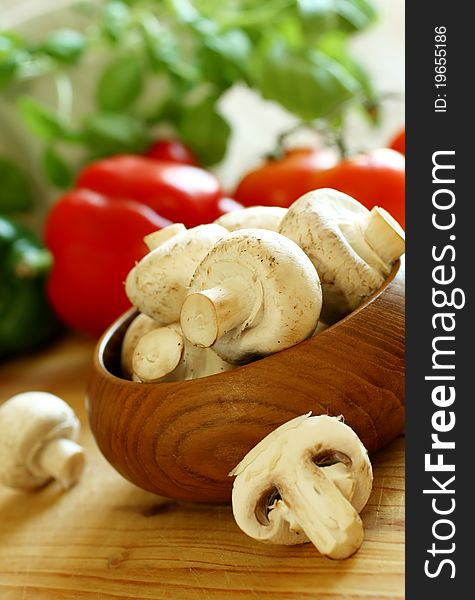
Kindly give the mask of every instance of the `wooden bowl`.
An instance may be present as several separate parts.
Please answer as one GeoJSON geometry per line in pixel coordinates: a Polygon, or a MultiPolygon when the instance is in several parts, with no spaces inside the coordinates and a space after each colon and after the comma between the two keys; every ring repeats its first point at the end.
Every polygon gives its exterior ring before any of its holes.
{"type": "Polygon", "coordinates": [[[136,383],[120,377],[120,349],[124,332],[136,313],[133,309],[122,316],[103,335],[95,350],[94,363],[87,394],[87,407],[91,429],[104,456],[117,471],[139,487],[164,496],[187,501],[217,503],[230,501],[233,480],[227,474],[259,440],[287,420],[310,411],[314,414],[343,415],[346,423],[355,430],[370,453],[385,445],[404,430],[404,319],[405,289],[403,264],[398,262],[382,289],[347,317],[318,335],[291,348],[226,373],[190,381],[171,383],[136,383]]]}

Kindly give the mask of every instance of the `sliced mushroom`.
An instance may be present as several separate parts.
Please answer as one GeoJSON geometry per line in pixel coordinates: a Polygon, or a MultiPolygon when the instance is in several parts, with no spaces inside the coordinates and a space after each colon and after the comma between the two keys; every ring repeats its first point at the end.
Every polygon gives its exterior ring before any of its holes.
{"type": "Polygon", "coordinates": [[[320,189],[306,194],[293,203],[281,223],[279,232],[297,243],[308,255],[318,272],[322,283],[323,303],[321,319],[328,324],[334,323],[358,307],[364,300],[381,287],[395,261],[404,253],[405,243],[404,229],[382,208],[376,207],[370,211],[350,196],[332,189],[320,189]]]}
{"type": "Polygon", "coordinates": [[[228,363],[238,364],[288,348],[312,335],[318,322],[322,301],[320,284],[317,272],[306,255],[294,242],[275,232],[257,229],[245,229],[234,232],[216,244],[197,267],[190,285],[190,292],[184,301],[181,313],[181,325],[184,335],[193,345],[201,347],[212,347],[219,356],[228,363]]]}
{"type": "Polygon", "coordinates": [[[222,360],[213,350],[206,348],[198,348],[189,343],[182,334],[180,326],[176,323],[165,327],[157,328],[147,333],[138,341],[133,354],[133,373],[136,381],[147,382],[161,382],[179,381],[199,378],[227,371],[234,367],[222,360]]]}
{"type": "Polygon", "coordinates": [[[122,375],[126,378],[132,378],[133,371],[132,360],[134,351],[141,337],[147,333],[161,326],[158,322],[144,314],[139,314],[130,324],[124,336],[121,349],[121,365],[122,375]]]}
{"type": "Polygon", "coordinates": [[[85,465],[85,454],[83,448],[74,441],[78,435],[80,427],[79,422],[70,406],[55,395],[38,391],[30,391],[13,396],[0,407],[0,481],[11,488],[27,490],[41,486],[53,478],[57,480],[63,488],[68,488],[80,478],[85,465]]]}
{"type": "Polygon", "coordinates": [[[242,229],[253,228],[266,229],[274,231],[278,231],[281,222],[287,212],[286,208],[274,206],[253,206],[224,214],[214,222],[224,227],[231,232],[237,230],[242,229]]]}
{"type": "Polygon", "coordinates": [[[260,541],[288,545],[311,541],[321,553],[335,559],[348,558],[358,549],[364,538],[363,525],[358,513],[363,509],[370,495],[372,486],[372,469],[366,450],[353,430],[336,417],[304,415],[288,422],[275,430],[252,449],[230,474],[236,476],[233,487],[232,498],[233,512],[238,526],[249,536],[260,541]]]}
{"type": "Polygon", "coordinates": [[[229,234],[225,228],[215,224],[207,224],[177,233],[175,228],[173,235],[161,243],[156,239],[148,244],[156,247],[142,259],[129,273],[126,280],[126,292],[129,299],[138,310],[164,325],[178,321],[182,303],[186,295],[186,291],[196,267],[216,242],[229,234]]]}

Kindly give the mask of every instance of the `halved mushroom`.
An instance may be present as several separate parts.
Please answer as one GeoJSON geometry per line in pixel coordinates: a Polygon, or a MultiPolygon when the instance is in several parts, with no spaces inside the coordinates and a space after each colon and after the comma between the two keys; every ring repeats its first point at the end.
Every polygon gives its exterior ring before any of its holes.
{"type": "Polygon", "coordinates": [[[215,222],[224,227],[231,232],[237,230],[242,229],[253,228],[266,229],[274,231],[278,231],[281,222],[287,212],[286,208],[275,206],[253,206],[227,213],[218,218],[215,222]]]}
{"type": "Polygon", "coordinates": [[[147,382],[181,381],[203,377],[231,370],[233,366],[225,362],[211,349],[195,347],[186,340],[181,331],[180,324],[176,323],[168,326],[153,329],[140,338],[134,350],[132,360],[134,377],[136,381],[147,382]]]}
{"type": "Polygon", "coordinates": [[[337,559],[347,558],[358,549],[364,538],[363,524],[358,514],[368,501],[372,487],[372,469],[366,450],[353,430],[338,418],[326,416],[312,417],[308,414],[291,420],[275,430],[252,449],[230,474],[236,476],[233,487],[232,498],[233,512],[238,526],[249,536],[260,541],[288,545],[311,541],[322,554],[337,559]]]}
{"type": "Polygon", "coordinates": [[[400,226],[383,208],[375,207],[370,211],[350,196],[332,189],[320,189],[306,194],[293,203],[281,223],[279,231],[297,243],[309,257],[317,270],[321,279],[323,295],[323,305],[321,319],[328,324],[334,323],[358,307],[364,300],[381,287],[395,261],[405,252],[405,232],[400,226]]]}
{"type": "Polygon", "coordinates": [[[294,242],[275,232],[257,229],[243,229],[232,233],[216,244],[197,267],[181,311],[181,327],[186,338],[195,346],[212,348],[226,362],[238,364],[288,348],[312,335],[317,325],[322,301],[320,282],[316,271],[308,257],[294,242]]]}
{"type": "Polygon", "coordinates": [[[163,241],[167,234],[165,229],[156,233],[155,237],[148,241],[150,247],[154,247],[129,273],[126,280],[126,292],[129,299],[138,310],[154,319],[160,324],[165,325],[178,321],[182,303],[186,295],[187,289],[196,267],[216,242],[229,234],[225,228],[215,224],[208,224],[185,230],[171,226],[172,235],[163,241]]]}

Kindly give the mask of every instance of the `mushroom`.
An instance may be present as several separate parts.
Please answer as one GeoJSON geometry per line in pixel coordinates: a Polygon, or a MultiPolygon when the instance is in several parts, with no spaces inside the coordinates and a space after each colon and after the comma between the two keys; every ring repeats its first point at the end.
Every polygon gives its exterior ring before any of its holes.
{"type": "Polygon", "coordinates": [[[224,214],[214,222],[224,227],[231,232],[240,229],[255,228],[266,229],[278,232],[281,221],[287,212],[286,208],[275,206],[254,206],[234,211],[224,214]]]}
{"type": "Polygon", "coordinates": [[[159,324],[164,325],[178,321],[182,303],[195,268],[217,241],[229,234],[225,228],[215,224],[207,224],[183,231],[171,226],[173,235],[160,243],[160,238],[166,237],[169,227],[155,233],[155,237],[148,240],[148,244],[155,248],[145,256],[129,273],[126,280],[126,293],[130,301],[141,312],[156,320],[159,324]]]}
{"type": "Polygon", "coordinates": [[[144,314],[140,314],[136,316],[127,329],[123,339],[121,350],[121,365],[122,375],[127,378],[132,378],[133,370],[132,361],[134,350],[141,337],[147,333],[161,326],[158,322],[144,314]]]}
{"type": "Polygon", "coordinates": [[[185,225],[181,223],[174,223],[154,232],[145,236],[144,238],[144,242],[150,251],[155,249],[169,239],[170,239],[176,235],[183,233],[186,231],[185,225]]]}
{"type": "Polygon", "coordinates": [[[13,396],[0,407],[0,481],[11,488],[27,490],[41,486],[53,478],[57,480],[64,489],[68,488],[78,480],[82,473],[85,465],[85,454],[83,448],[74,441],[77,437],[80,429],[79,422],[70,406],[57,396],[42,391],[30,391],[13,396]]]}
{"type": "Polygon", "coordinates": [[[358,513],[363,509],[370,495],[372,487],[372,467],[365,448],[353,430],[337,418],[324,415],[310,418],[310,413],[291,420],[275,430],[254,447],[230,474],[236,476],[233,487],[232,498],[233,513],[237,524],[247,535],[260,541],[278,544],[292,545],[311,541],[322,554],[335,559],[342,559],[351,556],[360,546],[364,537],[363,525],[358,513]]]}
{"type": "Polygon", "coordinates": [[[134,379],[141,382],[178,381],[200,378],[229,370],[234,367],[222,360],[213,350],[205,348],[198,348],[189,343],[184,337],[179,324],[177,323],[168,326],[156,328],[142,336],[134,349],[132,362],[134,379]]]}
{"type": "Polygon", "coordinates": [[[394,262],[404,253],[405,241],[404,231],[400,226],[383,208],[375,207],[370,211],[350,196],[332,189],[320,189],[306,194],[293,203],[281,223],[279,232],[297,243],[308,255],[318,272],[322,283],[323,298],[322,319],[327,324],[333,323],[350,313],[381,286],[389,273],[394,262]]]}
{"type": "Polygon", "coordinates": [[[190,285],[189,294],[184,301],[181,312],[181,327],[186,338],[195,346],[212,348],[226,363],[239,364],[288,348],[312,335],[317,325],[322,303],[321,289],[318,275],[310,260],[294,242],[275,232],[258,229],[243,229],[230,234],[216,244],[197,267],[190,285]]]}

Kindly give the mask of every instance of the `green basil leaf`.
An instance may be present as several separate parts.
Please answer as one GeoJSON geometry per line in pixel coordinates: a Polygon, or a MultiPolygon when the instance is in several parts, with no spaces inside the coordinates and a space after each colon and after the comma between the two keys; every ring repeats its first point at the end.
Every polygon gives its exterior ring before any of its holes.
{"type": "Polygon", "coordinates": [[[8,158],[0,158],[0,212],[7,212],[22,211],[30,209],[34,203],[34,198],[30,179],[24,171],[8,158]]]}
{"type": "Polygon", "coordinates": [[[117,1],[107,2],[104,10],[102,26],[105,36],[110,40],[114,42],[118,42],[127,30],[131,20],[130,8],[123,2],[117,1]]]}
{"type": "Polygon", "coordinates": [[[151,139],[148,129],[143,122],[129,115],[121,113],[100,113],[90,117],[86,120],[83,134],[85,142],[95,156],[102,156],[119,153],[141,153],[149,146],[151,139]]]}
{"type": "Polygon", "coordinates": [[[54,186],[65,189],[72,186],[74,179],[72,168],[67,163],[52,146],[48,146],[45,150],[42,159],[42,164],[48,179],[54,186]]]}
{"type": "Polygon", "coordinates": [[[343,31],[351,33],[364,29],[374,21],[376,13],[372,0],[297,0],[297,5],[299,13],[306,31],[317,35],[330,30],[337,31],[343,31]]]}
{"type": "Polygon", "coordinates": [[[293,52],[281,44],[274,44],[270,50],[264,50],[257,58],[255,62],[255,74],[257,86],[264,98],[278,102],[282,106],[302,119],[308,121],[323,117],[335,110],[338,105],[348,100],[358,89],[358,83],[352,75],[339,63],[328,55],[318,51],[305,55],[293,52]]]}
{"type": "Polygon", "coordinates": [[[50,56],[61,62],[68,63],[75,63],[83,53],[86,45],[84,35],[78,31],[70,29],[62,29],[52,32],[48,36],[41,46],[41,50],[50,56]]]}
{"type": "Polygon", "coordinates": [[[18,37],[9,33],[2,33],[0,36],[0,88],[9,84],[14,78],[21,64],[29,58],[28,53],[21,48],[22,40],[18,37]]]}
{"type": "Polygon", "coordinates": [[[205,166],[213,165],[221,161],[225,155],[231,131],[229,124],[225,120],[217,111],[216,106],[216,100],[213,98],[209,98],[193,106],[185,108],[180,122],[178,125],[178,131],[181,139],[187,144],[198,157],[201,163],[205,166]]]}
{"type": "Polygon", "coordinates": [[[96,102],[99,108],[104,111],[120,111],[129,107],[141,93],[143,87],[144,81],[142,66],[135,55],[127,55],[115,60],[106,67],[100,76],[96,90],[96,102]]]}
{"type": "Polygon", "coordinates": [[[18,107],[23,120],[30,130],[39,136],[39,137],[48,141],[67,138],[70,134],[64,122],[50,110],[31,98],[24,96],[18,102],[18,107]]]}

